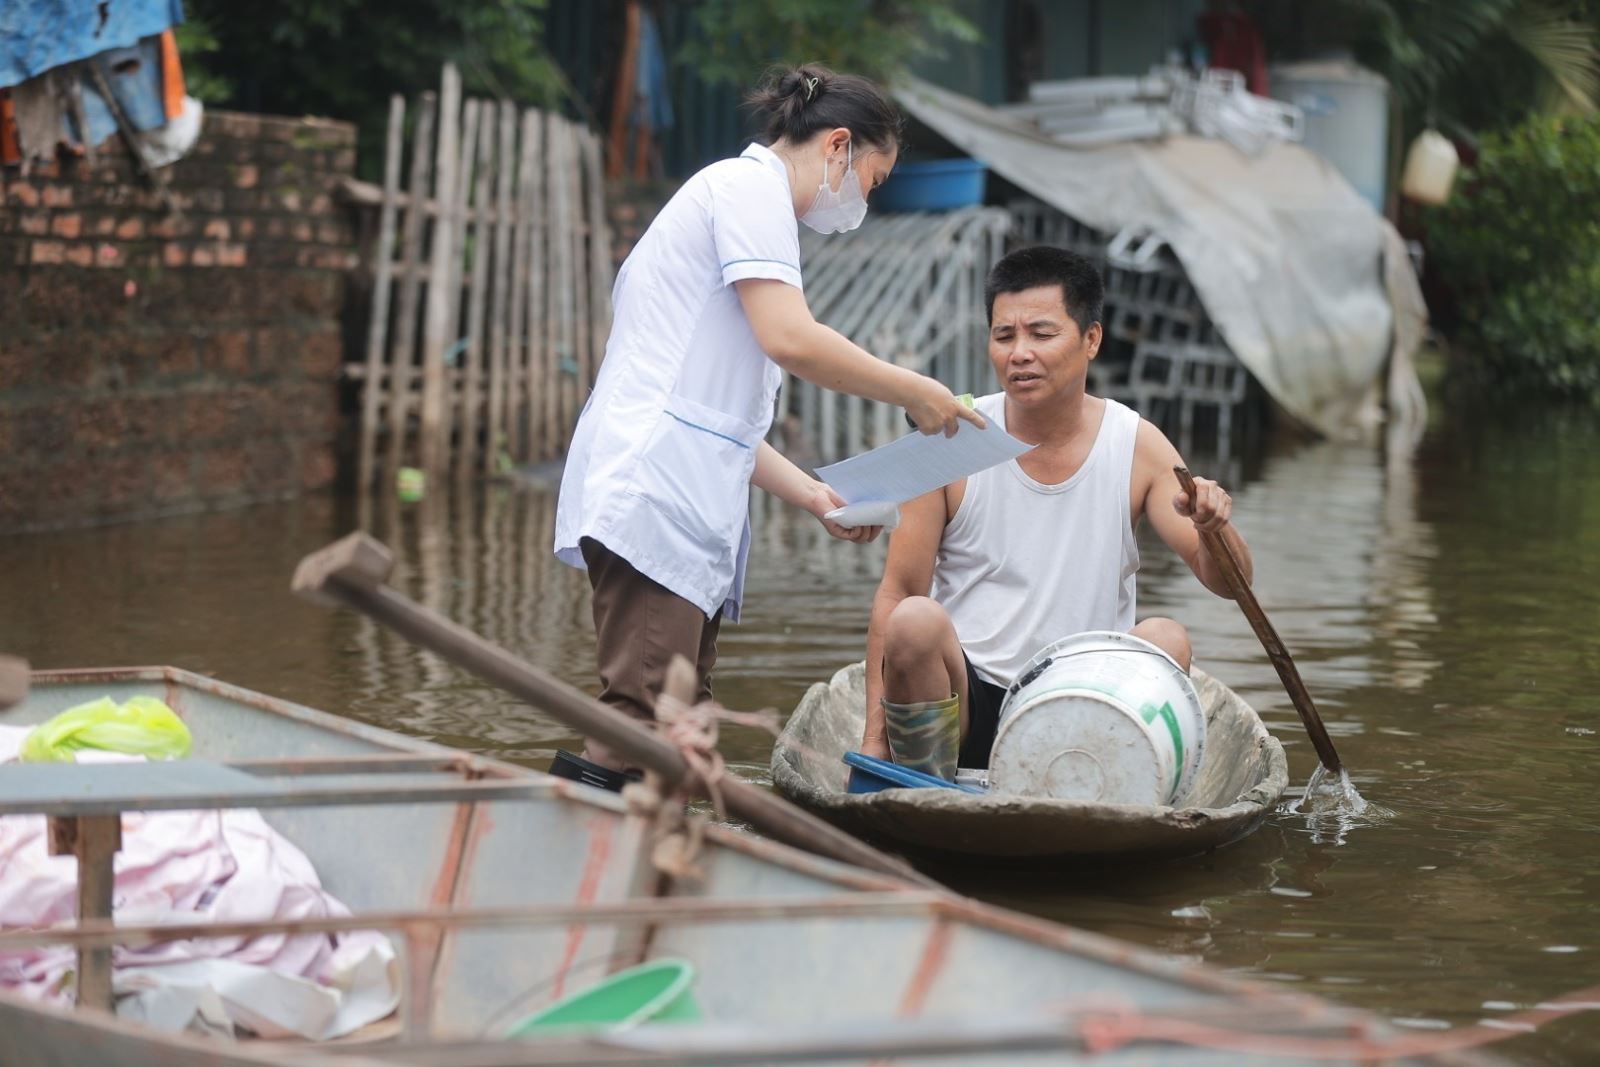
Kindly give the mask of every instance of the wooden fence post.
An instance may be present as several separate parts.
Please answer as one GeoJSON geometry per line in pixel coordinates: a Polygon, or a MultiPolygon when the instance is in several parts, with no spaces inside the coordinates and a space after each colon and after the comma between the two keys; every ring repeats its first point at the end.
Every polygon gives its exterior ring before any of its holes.
{"type": "Polygon", "coordinates": [[[430,477],[444,470],[443,459],[448,442],[444,440],[445,392],[444,355],[452,340],[449,336],[452,304],[460,297],[454,286],[454,207],[461,119],[461,88],[459,75],[453,64],[445,64],[442,78],[434,192],[437,205],[431,242],[422,356],[423,392],[421,406],[420,447],[421,466],[430,477]]]}

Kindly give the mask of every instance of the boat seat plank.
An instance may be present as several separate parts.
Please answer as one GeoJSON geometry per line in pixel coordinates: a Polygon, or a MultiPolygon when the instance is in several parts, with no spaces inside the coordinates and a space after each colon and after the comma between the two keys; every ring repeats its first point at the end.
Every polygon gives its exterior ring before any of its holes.
{"type": "Polygon", "coordinates": [[[65,817],[111,814],[130,811],[336,806],[525,799],[554,792],[551,781],[537,778],[473,781],[456,774],[294,774],[274,777],[200,759],[160,762],[69,764],[17,764],[0,768],[0,815],[37,814],[65,817]]]}

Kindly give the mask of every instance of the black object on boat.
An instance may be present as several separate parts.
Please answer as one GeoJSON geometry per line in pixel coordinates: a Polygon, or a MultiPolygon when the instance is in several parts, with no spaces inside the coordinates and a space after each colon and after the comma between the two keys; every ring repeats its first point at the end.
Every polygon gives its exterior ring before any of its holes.
{"type": "Polygon", "coordinates": [[[640,780],[643,773],[637,770],[623,772],[604,767],[567,751],[558,749],[549,771],[554,776],[581,782],[588,785],[619,793],[628,782],[640,780]]]}

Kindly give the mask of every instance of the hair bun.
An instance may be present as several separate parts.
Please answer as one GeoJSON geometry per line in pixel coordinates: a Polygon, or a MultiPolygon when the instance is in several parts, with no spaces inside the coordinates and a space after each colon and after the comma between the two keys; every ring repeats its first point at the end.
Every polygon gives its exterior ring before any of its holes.
{"type": "Polygon", "coordinates": [[[878,145],[899,144],[901,117],[880,88],[860,76],[836,74],[818,63],[805,63],[791,68],[772,68],[763,84],[746,97],[747,102],[766,115],[766,136],[769,144],[785,138],[803,142],[820,130],[843,126],[864,140],[878,145]]]}

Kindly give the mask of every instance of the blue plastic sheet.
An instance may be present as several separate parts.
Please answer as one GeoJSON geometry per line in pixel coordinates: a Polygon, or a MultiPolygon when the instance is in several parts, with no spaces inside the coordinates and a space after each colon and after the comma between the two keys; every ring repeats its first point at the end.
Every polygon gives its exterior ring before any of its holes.
{"type": "Polygon", "coordinates": [[[0,89],[13,86],[61,65],[87,58],[115,48],[128,48],[183,21],[182,0],[3,0],[0,4],[0,89]]]}

